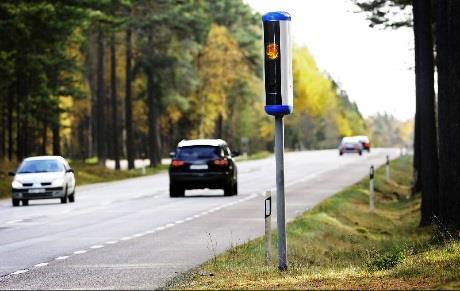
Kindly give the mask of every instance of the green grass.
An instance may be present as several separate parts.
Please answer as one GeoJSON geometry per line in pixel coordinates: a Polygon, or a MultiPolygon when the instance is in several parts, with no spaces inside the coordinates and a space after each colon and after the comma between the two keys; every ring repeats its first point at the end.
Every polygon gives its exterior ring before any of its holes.
{"type": "MultiPolygon", "coordinates": [[[[98,160],[88,160],[86,161],[74,161],[70,163],[75,172],[77,185],[81,185],[102,182],[106,182],[130,178],[142,176],[142,169],[125,170],[115,171],[96,164],[98,160]]],[[[8,176],[8,171],[15,171],[18,163],[5,161],[0,161],[0,198],[6,198],[10,197],[10,190],[12,178],[8,176]]],[[[146,167],[146,175],[150,175],[158,172],[167,169],[168,165],[160,165],[154,168],[146,167]]]]}
{"type": "MultiPolygon", "coordinates": [[[[441,241],[434,239],[436,230],[430,227],[419,228],[420,197],[409,197],[411,176],[411,159],[406,157],[391,164],[392,181],[385,181],[383,168],[376,170],[376,209],[373,214],[368,212],[368,180],[364,180],[333,196],[299,217],[288,225],[288,251],[289,269],[285,272],[278,271],[276,267],[276,249],[273,253],[271,266],[264,266],[263,238],[251,241],[230,250],[204,264],[172,282],[169,287],[183,289],[391,289],[460,288],[460,244],[455,241],[441,241]]],[[[276,248],[276,233],[271,239],[276,248]]]]}
{"type": "Polygon", "coordinates": [[[261,151],[248,155],[245,159],[243,155],[241,155],[237,157],[236,158],[237,161],[241,161],[254,160],[266,158],[274,154],[268,151],[261,151]]]}

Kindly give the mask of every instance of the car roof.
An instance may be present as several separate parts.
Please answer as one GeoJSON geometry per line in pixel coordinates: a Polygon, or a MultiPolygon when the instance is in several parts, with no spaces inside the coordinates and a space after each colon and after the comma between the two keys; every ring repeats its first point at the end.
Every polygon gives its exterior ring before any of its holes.
{"type": "Polygon", "coordinates": [[[358,142],[358,139],[355,137],[343,137],[342,142],[358,142]]]}
{"type": "Polygon", "coordinates": [[[24,161],[42,160],[56,160],[65,161],[65,159],[61,156],[53,156],[49,155],[51,156],[37,156],[25,158],[24,161]]]}
{"type": "Polygon", "coordinates": [[[224,140],[220,139],[196,139],[192,140],[181,140],[183,141],[179,142],[178,147],[195,146],[202,146],[200,145],[207,146],[216,146],[227,145],[227,144],[224,140]]]}

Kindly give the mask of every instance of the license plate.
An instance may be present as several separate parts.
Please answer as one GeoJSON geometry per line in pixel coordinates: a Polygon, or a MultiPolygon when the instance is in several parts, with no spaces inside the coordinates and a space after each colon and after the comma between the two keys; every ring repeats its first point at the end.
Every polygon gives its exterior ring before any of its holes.
{"type": "Polygon", "coordinates": [[[43,193],[47,190],[44,189],[29,189],[29,193],[43,193]]]}
{"type": "Polygon", "coordinates": [[[204,170],[208,169],[208,165],[204,164],[200,165],[190,165],[190,169],[193,170],[204,170]]]}

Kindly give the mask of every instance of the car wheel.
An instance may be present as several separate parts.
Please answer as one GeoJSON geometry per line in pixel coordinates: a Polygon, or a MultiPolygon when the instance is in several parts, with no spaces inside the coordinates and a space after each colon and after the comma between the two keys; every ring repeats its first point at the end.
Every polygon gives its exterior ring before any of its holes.
{"type": "Polygon", "coordinates": [[[12,205],[15,207],[19,206],[20,202],[20,200],[16,199],[12,199],[12,205]]]}
{"type": "Polygon", "coordinates": [[[342,150],[341,152],[340,150],[339,155],[342,156],[343,154],[342,150]]]}
{"type": "Polygon", "coordinates": [[[74,203],[75,201],[75,189],[74,192],[72,194],[68,196],[68,200],[70,203],[74,203]]]}
{"type": "Polygon", "coordinates": [[[68,196],[67,193],[68,189],[66,185],[66,187],[65,193],[64,197],[60,198],[61,205],[62,204],[66,204],[68,200],[68,196]]]}
{"type": "Polygon", "coordinates": [[[181,187],[178,186],[174,186],[170,184],[169,193],[170,191],[170,197],[184,197],[185,195],[185,189],[181,187]]]}
{"type": "Polygon", "coordinates": [[[28,206],[29,204],[29,200],[24,199],[23,201],[22,199],[22,205],[24,206],[28,206]]]}
{"type": "Polygon", "coordinates": [[[238,184],[236,181],[234,184],[234,195],[236,196],[238,193],[238,184]]]}
{"type": "Polygon", "coordinates": [[[362,151],[361,150],[357,153],[361,156],[362,155],[362,151]]]}
{"type": "Polygon", "coordinates": [[[225,186],[224,191],[224,196],[230,196],[235,195],[235,184],[233,182],[229,183],[229,184],[225,186]]]}

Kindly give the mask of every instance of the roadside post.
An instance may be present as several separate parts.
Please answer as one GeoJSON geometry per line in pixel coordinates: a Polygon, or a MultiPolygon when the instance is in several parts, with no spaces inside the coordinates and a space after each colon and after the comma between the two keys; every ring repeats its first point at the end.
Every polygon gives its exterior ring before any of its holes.
{"type": "Polygon", "coordinates": [[[385,174],[385,178],[388,182],[390,179],[390,160],[389,155],[386,155],[386,161],[385,174]]]}
{"type": "Polygon", "coordinates": [[[278,243],[278,269],[283,271],[288,269],[287,252],[285,208],[284,175],[284,128],[283,117],[292,113],[293,109],[292,57],[291,55],[290,32],[290,26],[291,16],[286,12],[270,12],[262,16],[263,28],[264,60],[264,70],[265,92],[266,99],[265,112],[275,117],[275,149],[276,171],[276,195],[277,217],[278,243]]]}
{"type": "Polygon", "coordinates": [[[374,167],[372,166],[370,167],[369,180],[369,212],[373,212],[374,210],[374,167]]]}
{"type": "Polygon", "coordinates": [[[270,264],[271,260],[271,248],[272,250],[271,243],[271,212],[272,207],[271,196],[271,192],[269,189],[265,194],[265,225],[265,239],[264,237],[265,243],[265,265],[267,266],[270,264]]]}

